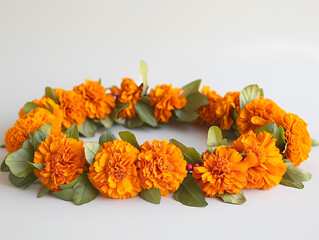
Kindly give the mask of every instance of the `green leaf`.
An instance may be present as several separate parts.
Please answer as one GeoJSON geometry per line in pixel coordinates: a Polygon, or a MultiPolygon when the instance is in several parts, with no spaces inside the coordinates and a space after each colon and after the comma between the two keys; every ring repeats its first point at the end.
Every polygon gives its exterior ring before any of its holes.
{"type": "Polygon", "coordinates": [[[204,207],[208,205],[202,192],[201,188],[198,184],[195,178],[189,173],[187,173],[187,175],[184,179],[178,190],[174,193],[175,199],[180,202],[184,205],[191,206],[200,207],[204,207]]]}
{"type": "Polygon", "coordinates": [[[24,177],[19,177],[15,176],[11,171],[9,174],[9,180],[11,184],[19,188],[26,188],[32,184],[37,178],[34,174],[33,172],[24,177]]]}
{"type": "Polygon", "coordinates": [[[192,164],[197,163],[201,164],[202,162],[200,154],[192,147],[187,147],[178,141],[174,139],[170,139],[169,142],[174,145],[181,149],[183,155],[185,160],[187,161],[187,164],[192,164]]]}
{"type": "Polygon", "coordinates": [[[315,140],[316,139],[311,139],[312,143],[312,146],[318,146],[319,145],[319,141],[315,140]]]}
{"type": "Polygon", "coordinates": [[[85,157],[88,163],[91,164],[94,162],[95,156],[100,150],[100,144],[95,142],[89,142],[84,144],[85,148],[84,146],[85,150],[85,157]]]}
{"type": "Polygon", "coordinates": [[[67,138],[72,138],[76,140],[79,140],[79,130],[77,125],[75,124],[72,125],[72,126],[68,128],[65,132],[67,138]]]}
{"type": "Polygon", "coordinates": [[[287,164],[287,166],[286,173],[284,174],[280,183],[282,185],[288,186],[300,189],[304,188],[304,186],[302,183],[302,182],[309,181],[311,178],[311,174],[308,172],[298,167],[295,167],[289,160],[285,159],[282,160],[287,164]]]}
{"type": "Polygon", "coordinates": [[[37,131],[45,133],[48,135],[50,135],[51,131],[51,123],[47,123],[49,124],[46,124],[40,127],[37,131]]]}
{"type": "Polygon", "coordinates": [[[178,119],[179,120],[183,122],[194,122],[199,116],[200,115],[196,112],[187,112],[181,109],[182,110],[174,110],[175,114],[178,119]]]}
{"type": "Polygon", "coordinates": [[[61,199],[69,201],[73,201],[76,205],[81,205],[89,202],[96,198],[97,194],[98,194],[98,190],[93,187],[90,181],[89,181],[86,173],[80,175],[78,180],[74,185],[72,188],[70,188],[63,190],[55,192],[53,192],[54,195],[61,199]]]}
{"type": "Polygon", "coordinates": [[[144,96],[147,90],[148,86],[148,77],[147,79],[148,72],[148,68],[147,64],[143,61],[141,61],[140,66],[140,67],[139,71],[142,77],[143,81],[143,87],[142,91],[140,95],[143,96],[144,96]]]}
{"type": "Polygon", "coordinates": [[[41,144],[44,140],[45,142],[46,137],[50,135],[49,134],[42,132],[38,131],[34,131],[32,135],[32,143],[34,147],[35,152],[36,151],[39,144],[41,144]]]}
{"type": "Polygon", "coordinates": [[[45,186],[42,185],[37,196],[37,198],[40,198],[49,192],[49,188],[45,186]]]}
{"type": "Polygon", "coordinates": [[[185,92],[184,97],[186,97],[191,94],[193,93],[197,93],[201,82],[200,78],[199,80],[194,81],[182,87],[182,88],[185,92]]]}
{"type": "Polygon", "coordinates": [[[113,133],[109,131],[106,131],[102,133],[99,139],[99,144],[102,145],[107,142],[114,141],[116,138],[113,133]]]}
{"type": "Polygon", "coordinates": [[[86,120],[78,129],[79,133],[85,137],[93,137],[98,129],[99,128],[98,124],[94,123],[94,121],[92,119],[88,118],[86,118],[86,120]]]}
{"type": "Polygon", "coordinates": [[[73,201],[73,199],[74,189],[71,188],[69,189],[64,190],[53,192],[52,191],[53,195],[54,195],[59,198],[66,201],[73,201]]]}
{"type": "Polygon", "coordinates": [[[45,97],[50,98],[57,104],[60,104],[55,92],[52,88],[48,87],[46,87],[45,90],[45,97]]]}
{"type": "Polygon", "coordinates": [[[42,163],[37,163],[27,162],[28,164],[32,166],[32,167],[41,171],[44,166],[44,164],[42,163]]]}
{"type": "Polygon", "coordinates": [[[273,136],[276,140],[276,146],[280,148],[282,152],[284,150],[286,145],[285,136],[285,131],[283,127],[281,126],[278,127],[274,122],[272,122],[260,128],[256,131],[257,134],[264,131],[269,133],[273,135],[273,136]]]}
{"type": "Polygon", "coordinates": [[[8,155],[5,160],[6,165],[8,166],[10,170],[15,176],[20,177],[25,177],[30,174],[33,170],[33,167],[27,162],[32,162],[33,160],[33,151],[32,149],[28,149],[20,148],[20,149],[8,155]]]}
{"type": "Polygon", "coordinates": [[[80,177],[79,175],[78,177],[74,179],[74,180],[67,184],[61,185],[60,186],[62,190],[63,188],[63,190],[72,188],[78,181],[79,181],[80,177]]]}
{"type": "Polygon", "coordinates": [[[29,139],[25,141],[24,142],[22,146],[23,149],[32,149],[32,152],[34,148],[32,143],[31,139],[29,139]]]}
{"type": "Polygon", "coordinates": [[[107,129],[112,127],[113,125],[113,121],[111,117],[112,116],[107,116],[107,114],[103,120],[100,120],[100,122],[106,129],[107,127],[107,129]]]}
{"type": "Polygon", "coordinates": [[[141,120],[149,125],[153,127],[157,127],[157,121],[154,115],[154,109],[148,104],[142,101],[140,101],[134,105],[136,111],[141,120]]]}
{"type": "Polygon", "coordinates": [[[239,205],[244,203],[245,201],[246,203],[246,199],[243,193],[241,192],[240,192],[237,194],[231,194],[226,192],[223,194],[216,194],[216,198],[226,203],[237,204],[239,205]]]}
{"type": "Polygon", "coordinates": [[[5,162],[6,157],[2,162],[1,166],[0,170],[1,168],[1,172],[9,172],[10,170],[6,163],[5,162]]]}
{"type": "Polygon", "coordinates": [[[123,132],[119,132],[119,135],[122,140],[127,142],[134,146],[135,147],[139,150],[140,150],[140,147],[138,143],[134,134],[128,131],[121,131],[123,132]]]}
{"type": "Polygon", "coordinates": [[[191,94],[186,97],[187,101],[187,105],[183,108],[183,111],[190,112],[197,112],[200,107],[205,105],[209,105],[209,101],[208,101],[206,96],[201,94],[197,92],[191,94]]]}
{"type": "MultiPolygon", "coordinates": [[[[118,102],[116,103],[116,107],[118,114],[120,112],[129,106],[131,104],[129,102],[125,103],[118,102]]],[[[117,116],[116,117],[117,119],[117,116]]]]}
{"type": "Polygon", "coordinates": [[[152,188],[154,189],[143,189],[139,194],[139,196],[148,202],[155,204],[160,204],[161,198],[161,193],[160,189],[156,188],[152,188]]]}
{"type": "Polygon", "coordinates": [[[135,118],[127,120],[126,123],[126,125],[127,127],[133,129],[131,128],[135,128],[143,125],[145,123],[139,118],[141,117],[137,116],[135,118]]]}
{"type": "Polygon", "coordinates": [[[222,131],[217,126],[213,126],[209,128],[207,142],[207,147],[209,151],[209,152],[213,153],[218,146],[223,146],[227,145],[227,139],[223,138],[222,133],[222,131]]]}
{"type": "Polygon", "coordinates": [[[260,88],[259,89],[258,85],[250,85],[246,87],[240,92],[239,102],[240,100],[240,109],[241,109],[248,103],[254,100],[259,98],[261,93],[260,88]]]}
{"type": "Polygon", "coordinates": [[[24,105],[23,110],[23,114],[26,114],[35,109],[39,107],[38,105],[32,102],[28,102],[24,105]]]}

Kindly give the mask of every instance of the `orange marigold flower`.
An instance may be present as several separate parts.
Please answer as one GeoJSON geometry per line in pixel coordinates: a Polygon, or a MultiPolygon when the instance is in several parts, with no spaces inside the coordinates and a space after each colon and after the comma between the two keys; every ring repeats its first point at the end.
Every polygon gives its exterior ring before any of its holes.
{"type": "Polygon", "coordinates": [[[85,102],[81,95],[76,93],[73,91],[68,91],[61,89],[54,89],[60,104],[60,109],[62,110],[63,114],[63,127],[66,129],[73,125],[74,124],[78,124],[76,125],[81,126],[84,122],[86,118],[85,103],[85,102]]]}
{"type": "Polygon", "coordinates": [[[217,111],[218,104],[222,99],[222,97],[214,91],[210,91],[210,87],[205,85],[202,89],[202,94],[206,95],[207,98],[210,104],[205,106],[201,106],[198,112],[200,116],[198,121],[202,124],[207,124],[210,126],[216,125],[220,126],[221,120],[217,115],[216,111],[217,111]]]}
{"type": "Polygon", "coordinates": [[[180,149],[174,145],[169,143],[165,140],[160,141],[156,140],[153,140],[151,145],[148,141],[141,145],[141,152],[138,156],[138,160],[137,165],[139,169],[139,177],[140,177],[142,186],[144,189],[159,188],[162,196],[168,196],[170,192],[175,192],[179,187],[185,177],[187,173],[186,168],[186,162],[184,158],[180,149]]]}
{"type": "Polygon", "coordinates": [[[171,111],[175,109],[180,109],[184,107],[186,105],[187,101],[185,97],[183,97],[184,93],[180,88],[172,88],[172,84],[168,85],[164,84],[160,85],[156,85],[155,89],[151,89],[149,96],[150,98],[150,105],[155,108],[154,114],[158,122],[165,123],[167,123],[172,115],[171,111]]]}
{"type": "Polygon", "coordinates": [[[5,138],[5,146],[8,152],[11,153],[17,150],[22,147],[24,141],[29,139],[29,133],[35,131],[47,123],[51,123],[51,134],[56,133],[61,131],[61,121],[53,114],[49,111],[43,108],[37,108],[22,116],[22,118],[17,120],[13,127],[9,129],[6,133],[5,138]]]}
{"type": "Polygon", "coordinates": [[[250,131],[243,135],[235,141],[233,143],[233,148],[241,153],[245,153],[245,159],[250,161],[253,165],[247,170],[248,176],[248,182],[246,188],[257,188],[265,190],[273,187],[279,184],[283,176],[286,171],[286,165],[283,161],[279,149],[275,145],[276,140],[271,134],[266,132],[262,132],[257,135],[254,132],[250,131]]]}
{"type": "MultiPolygon", "coordinates": [[[[45,114],[50,118],[49,122],[52,124],[51,127],[51,132],[53,133],[60,132],[61,130],[63,119],[63,113],[59,105],[54,102],[51,98],[42,97],[40,100],[35,100],[31,101],[40,107],[43,107],[52,111],[53,115],[51,115],[45,114]]],[[[23,112],[23,108],[22,108],[19,113],[20,118],[22,118],[26,115],[23,112]]],[[[29,114],[28,117],[33,117],[33,115],[29,114]]],[[[42,114],[42,116],[45,111],[40,111],[42,114]]]]}
{"type": "Polygon", "coordinates": [[[99,81],[92,81],[88,79],[86,79],[84,84],[78,85],[80,86],[75,86],[73,90],[77,93],[80,94],[85,101],[85,104],[86,116],[92,119],[96,118],[99,119],[104,119],[106,115],[110,115],[112,111],[112,108],[116,107],[115,106],[115,101],[113,97],[113,94],[108,94],[106,93],[106,89],[101,85],[99,81]]]}
{"type": "Polygon", "coordinates": [[[220,121],[220,126],[221,130],[229,130],[234,122],[232,116],[234,109],[238,114],[239,112],[239,98],[240,92],[228,92],[224,97],[222,100],[216,102],[216,117],[221,120],[220,121]]]}
{"type": "Polygon", "coordinates": [[[216,194],[223,194],[226,192],[233,194],[237,194],[247,185],[246,172],[248,165],[246,162],[242,161],[242,156],[235,150],[228,147],[220,146],[216,148],[215,154],[211,153],[207,150],[202,156],[203,162],[203,166],[195,167],[192,174],[193,174],[194,178],[198,180],[199,185],[200,185],[205,196],[211,197],[215,197],[216,194]]]}
{"type": "Polygon", "coordinates": [[[276,104],[276,103],[269,99],[259,98],[261,99],[256,99],[246,104],[240,112],[236,122],[238,127],[238,131],[242,134],[249,132],[251,130],[255,131],[271,122],[275,122],[278,125],[281,121],[282,117],[287,113],[276,104]]]}
{"type": "Polygon", "coordinates": [[[100,152],[96,154],[94,163],[90,165],[88,177],[94,187],[98,189],[104,196],[113,198],[124,199],[134,197],[142,190],[140,180],[137,175],[136,163],[139,152],[135,147],[125,141],[116,139],[112,142],[108,142],[103,144],[100,149],[100,152]]]}
{"type": "Polygon", "coordinates": [[[142,86],[138,87],[132,79],[128,78],[123,78],[122,81],[121,85],[121,89],[117,88],[118,87],[113,87],[110,89],[112,93],[116,96],[117,100],[121,103],[129,103],[129,106],[127,107],[119,113],[118,117],[126,119],[131,119],[136,117],[136,112],[134,106],[141,99],[140,95],[142,91],[142,86]]]}
{"type": "Polygon", "coordinates": [[[308,159],[312,144],[311,140],[310,135],[307,129],[307,123],[295,114],[289,113],[283,117],[282,125],[285,130],[285,139],[287,143],[287,147],[283,157],[285,157],[295,165],[293,166],[299,166],[301,162],[302,162],[308,159]]]}
{"type": "Polygon", "coordinates": [[[34,154],[34,163],[42,163],[43,165],[42,170],[34,169],[34,173],[41,181],[42,185],[46,186],[52,191],[57,191],[61,190],[60,185],[68,184],[69,183],[76,178],[85,171],[86,167],[85,164],[86,162],[84,154],[83,140],[76,140],[72,138],[67,138],[65,134],[58,133],[53,135],[48,136],[42,143],[38,145],[37,149],[34,154]]]}

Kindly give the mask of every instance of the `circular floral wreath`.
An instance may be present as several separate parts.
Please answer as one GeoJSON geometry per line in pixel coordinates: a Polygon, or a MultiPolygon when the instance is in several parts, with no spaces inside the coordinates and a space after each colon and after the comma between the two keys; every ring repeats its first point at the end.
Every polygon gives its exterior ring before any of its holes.
{"type": "Polygon", "coordinates": [[[143,82],[139,87],[132,79],[124,78],[120,88],[114,86],[108,89],[104,88],[99,81],[85,80],[85,83],[75,87],[71,90],[45,88],[45,95],[41,99],[26,103],[19,113],[20,118],[16,122],[5,134],[5,147],[9,153],[1,165],[1,170],[9,173],[9,180],[15,187],[26,188],[39,178],[42,186],[37,197],[42,196],[50,191],[57,197],[80,205],[91,201],[100,193],[107,197],[123,199],[139,196],[151,203],[159,204],[161,197],[174,193],[175,199],[185,205],[202,207],[207,205],[204,196],[216,198],[228,203],[240,204],[246,201],[241,190],[245,188],[269,189],[279,184],[297,188],[303,188],[302,182],[310,180],[311,174],[297,167],[309,157],[311,146],[319,144],[310,138],[306,123],[295,114],[287,113],[271,100],[264,98],[262,89],[255,85],[246,86],[241,92],[229,92],[223,97],[205,85],[199,92],[200,80],[192,82],[181,88],[175,88],[171,85],[158,85],[148,93],[148,66],[142,61],[139,67],[143,82]],[[85,137],[92,137],[101,125],[108,129],[115,123],[131,128],[147,125],[157,127],[172,120],[208,125],[207,150],[200,155],[193,147],[187,147],[174,139],[148,141],[140,145],[133,134],[128,131],[119,132],[120,139],[115,137],[109,130],[100,135],[99,142],[84,142],[79,139],[79,133],[85,137]],[[226,131],[237,137],[230,145],[222,135],[226,131]]]}

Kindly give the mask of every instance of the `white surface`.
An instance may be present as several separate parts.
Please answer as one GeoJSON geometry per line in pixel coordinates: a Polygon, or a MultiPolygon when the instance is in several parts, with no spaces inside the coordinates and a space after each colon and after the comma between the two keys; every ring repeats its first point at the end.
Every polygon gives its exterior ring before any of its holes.
{"type": "MultiPolygon", "coordinates": [[[[4,134],[14,124],[19,109],[25,102],[43,96],[45,86],[59,87],[68,89],[83,82],[86,77],[96,81],[100,76],[105,86],[119,85],[122,77],[130,77],[138,81],[139,60],[145,60],[150,67],[149,78],[151,85],[171,82],[180,87],[190,81],[202,78],[204,83],[223,95],[228,90],[239,90],[251,83],[257,83],[264,88],[265,95],[274,100],[287,111],[296,113],[309,123],[309,130],[313,138],[319,139],[318,114],[319,40],[319,1],[276,1],[174,1],[170,0],[152,1],[24,1],[0,0],[0,110],[1,114],[0,131],[0,144],[4,144],[4,134]]],[[[238,206],[224,204],[214,199],[207,199],[209,205],[205,208],[193,208],[184,206],[169,197],[163,198],[159,206],[149,204],[138,197],[126,200],[115,200],[99,197],[91,203],[79,207],[47,195],[40,199],[35,198],[40,185],[32,185],[28,190],[20,190],[10,185],[6,173],[0,173],[0,239],[202,239],[318,239],[319,193],[319,148],[313,148],[309,160],[300,166],[311,172],[314,178],[301,190],[280,186],[267,191],[245,190],[247,201],[244,205],[238,206]]],[[[139,141],[174,137],[189,146],[193,146],[200,151],[205,150],[206,130],[198,127],[172,124],[158,129],[143,128],[134,130],[139,141]]],[[[0,159],[5,158],[6,150],[0,149],[0,159]]],[[[124,128],[115,127],[111,129],[116,133],[124,128]]]]}

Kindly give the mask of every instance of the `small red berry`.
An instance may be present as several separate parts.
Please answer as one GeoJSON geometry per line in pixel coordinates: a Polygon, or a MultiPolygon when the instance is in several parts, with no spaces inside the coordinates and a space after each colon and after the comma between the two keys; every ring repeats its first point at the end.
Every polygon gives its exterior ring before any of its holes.
{"type": "Polygon", "coordinates": [[[199,163],[194,163],[193,165],[194,169],[195,167],[199,167],[200,166],[199,163]]]}
{"type": "Polygon", "coordinates": [[[187,164],[186,169],[187,171],[191,171],[193,168],[192,164],[187,164]]]}

